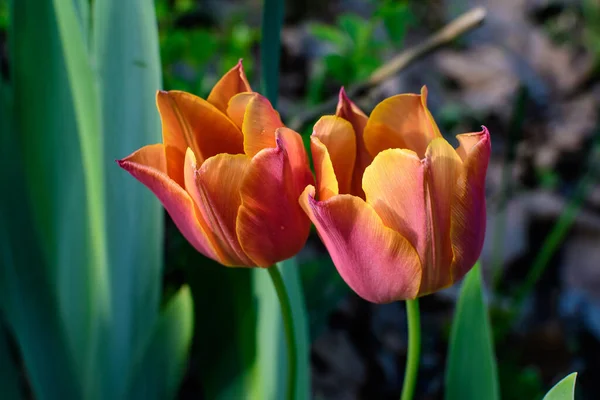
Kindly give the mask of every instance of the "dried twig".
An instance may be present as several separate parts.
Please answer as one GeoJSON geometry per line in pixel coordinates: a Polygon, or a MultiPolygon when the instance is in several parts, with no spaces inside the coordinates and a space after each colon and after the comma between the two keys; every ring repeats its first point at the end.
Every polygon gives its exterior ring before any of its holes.
{"type": "MultiPolygon", "coordinates": [[[[356,97],[362,94],[367,90],[382,83],[408,66],[408,65],[442,46],[449,43],[458,37],[480,25],[484,20],[486,13],[485,9],[481,7],[477,7],[465,13],[448,24],[425,41],[406,50],[396,56],[372,73],[370,77],[366,80],[351,86],[346,91],[349,97],[356,97]]],[[[338,99],[337,95],[299,115],[289,123],[289,127],[295,130],[301,129],[306,123],[323,114],[335,109],[338,99]]]]}

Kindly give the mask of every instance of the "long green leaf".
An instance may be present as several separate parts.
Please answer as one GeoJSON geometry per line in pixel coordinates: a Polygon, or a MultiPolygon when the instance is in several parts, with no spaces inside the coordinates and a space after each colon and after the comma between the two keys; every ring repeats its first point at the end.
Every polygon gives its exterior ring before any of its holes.
{"type": "Polygon", "coordinates": [[[494,400],[499,399],[499,394],[497,370],[493,347],[489,318],[482,292],[482,283],[479,262],[467,275],[462,286],[455,314],[450,338],[448,358],[445,381],[445,400],[494,400]]]}
{"type": "MultiPolygon", "coordinates": [[[[243,268],[226,268],[201,256],[187,244],[174,247],[178,257],[182,259],[182,266],[186,271],[186,276],[192,290],[195,305],[196,321],[192,356],[199,367],[198,374],[192,378],[202,383],[203,398],[223,400],[238,398],[252,398],[250,372],[255,358],[256,328],[257,311],[252,288],[252,270],[243,268]]],[[[179,237],[174,243],[183,243],[183,238],[179,237]]]]}
{"type": "Polygon", "coordinates": [[[133,355],[140,350],[136,347],[147,341],[158,314],[163,253],[163,211],[157,199],[149,191],[116,165],[114,160],[122,158],[145,145],[161,142],[160,124],[154,98],[161,85],[161,78],[156,19],[153,2],[149,0],[105,0],[94,2],[93,46],[97,69],[103,125],[103,161],[106,183],[106,224],[108,241],[111,293],[114,298],[123,300],[113,303],[109,351],[103,353],[109,358],[105,362],[107,383],[118,396],[122,396],[126,384],[124,380],[133,355]]]}
{"type": "Polygon", "coordinates": [[[2,397],[9,400],[19,400],[23,398],[23,394],[20,385],[21,383],[18,374],[18,368],[13,358],[10,353],[7,331],[1,320],[0,321],[0,393],[2,393],[2,397]]]}
{"type": "MultiPolygon", "coordinates": [[[[287,365],[287,359],[283,326],[279,302],[273,285],[266,272],[255,268],[253,279],[254,294],[257,301],[258,310],[256,356],[254,363],[251,387],[256,398],[274,399],[283,397],[285,392],[287,365]]],[[[296,399],[308,399],[310,391],[309,370],[309,343],[307,318],[303,294],[299,279],[298,266],[296,260],[293,258],[281,263],[276,267],[280,269],[290,299],[296,334],[298,359],[296,399]]]]}
{"type": "Polygon", "coordinates": [[[34,391],[39,399],[57,393],[80,393],[75,397],[81,397],[83,388],[89,393],[95,391],[90,382],[93,378],[98,321],[101,307],[106,305],[104,230],[102,214],[102,187],[100,165],[95,158],[100,152],[97,113],[94,97],[94,83],[72,1],[40,2],[33,0],[19,0],[12,3],[12,22],[9,37],[12,45],[11,64],[14,94],[13,113],[19,148],[15,151],[22,156],[24,175],[20,181],[25,185],[21,200],[29,208],[21,214],[11,215],[11,232],[16,229],[32,230],[22,236],[29,238],[15,243],[9,272],[19,284],[22,295],[10,298],[12,307],[7,310],[7,315],[16,332],[29,373],[38,376],[34,391]],[[48,345],[52,345],[60,367],[47,368],[48,361],[40,360],[48,345]],[[63,368],[67,376],[49,388],[47,382],[63,368]],[[48,327],[50,339],[44,337],[42,326],[48,327]],[[30,215],[32,219],[28,225],[25,220],[30,215]],[[43,319],[29,319],[29,315],[39,317],[43,319]],[[37,330],[32,328],[43,323],[37,330]]]}
{"type": "Polygon", "coordinates": [[[559,382],[545,395],[543,400],[574,400],[575,390],[575,385],[577,373],[571,373],[559,382]]]}
{"type": "MultiPolygon", "coordinates": [[[[200,375],[194,378],[201,381],[205,398],[226,400],[236,398],[281,399],[285,393],[287,360],[281,314],[276,293],[267,271],[260,269],[226,268],[195,254],[189,254],[184,263],[187,267],[187,278],[194,293],[196,321],[201,321],[196,327],[193,357],[199,365],[200,375]]],[[[308,399],[310,390],[309,371],[309,341],[307,320],[297,267],[293,259],[282,263],[281,270],[290,297],[296,330],[298,346],[298,378],[297,399],[308,399]]],[[[178,247],[178,254],[184,258],[187,254],[178,247]]]]}
{"type": "Polygon", "coordinates": [[[159,400],[174,398],[186,366],[193,330],[193,303],[189,287],[183,287],[170,301],[158,320],[149,343],[143,350],[142,356],[134,366],[132,384],[129,389],[127,399],[159,400]]]}
{"type": "MultiPolygon", "coordinates": [[[[94,74],[85,40],[86,34],[79,23],[74,3],[70,0],[53,0],[57,25],[68,78],[67,82],[71,91],[83,169],[87,227],[85,234],[90,247],[85,262],[77,267],[88,270],[89,275],[85,281],[87,285],[85,295],[89,296],[89,306],[76,319],[67,314],[66,319],[67,325],[79,325],[82,321],[87,323],[88,332],[82,331],[79,327],[72,333],[71,340],[75,342],[83,341],[88,347],[76,347],[76,360],[83,373],[82,379],[86,397],[104,397],[104,388],[97,374],[100,355],[104,354],[104,348],[100,347],[108,333],[107,322],[112,320],[106,238],[105,219],[104,174],[102,139],[102,130],[96,78],[94,74]]],[[[76,266],[71,265],[59,282],[59,294],[67,293],[74,284],[72,280],[72,271],[76,266]]]]}
{"type": "MultiPolygon", "coordinates": [[[[6,296],[7,286],[15,283],[6,279],[8,274],[6,272],[9,267],[8,249],[3,249],[4,245],[0,244],[0,285],[0,391],[6,398],[17,400],[23,398],[19,384],[17,368],[9,350],[7,326],[4,321],[3,309],[8,305],[6,296]]],[[[8,188],[13,186],[14,173],[8,172],[15,167],[11,166],[12,162],[10,152],[15,148],[11,144],[14,133],[12,127],[12,117],[10,112],[8,87],[0,75],[0,175],[0,187],[8,188]]],[[[0,197],[0,217],[6,222],[6,207],[10,206],[6,200],[7,195],[0,197]]],[[[0,227],[0,243],[8,241],[8,227],[5,222],[4,227],[0,227]]],[[[9,192],[8,196],[15,196],[9,192]]]]}

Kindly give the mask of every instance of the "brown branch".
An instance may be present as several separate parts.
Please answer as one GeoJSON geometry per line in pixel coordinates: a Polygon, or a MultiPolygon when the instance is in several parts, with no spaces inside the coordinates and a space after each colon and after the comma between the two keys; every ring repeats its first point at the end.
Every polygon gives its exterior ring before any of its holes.
{"type": "MultiPolygon", "coordinates": [[[[372,73],[368,79],[351,86],[346,91],[349,97],[354,97],[363,93],[373,87],[378,85],[392,77],[412,63],[440,47],[449,43],[458,37],[480,25],[484,20],[487,11],[482,7],[477,7],[465,13],[448,24],[423,42],[404,51],[393,58],[372,73]]],[[[339,97],[336,95],[315,107],[299,115],[289,123],[289,127],[295,130],[299,130],[308,122],[318,117],[335,109],[339,97]]]]}

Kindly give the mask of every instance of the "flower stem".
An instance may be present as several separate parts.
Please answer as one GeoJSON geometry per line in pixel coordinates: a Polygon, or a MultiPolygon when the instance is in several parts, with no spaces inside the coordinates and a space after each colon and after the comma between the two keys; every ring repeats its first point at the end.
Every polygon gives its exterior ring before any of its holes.
{"type": "Polygon", "coordinates": [[[413,300],[407,300],[406,305],[408,328],[408,349],[405,374],[401,397],[401,400],[412,400],[415,389],[420,357],[420,317],[418,299],[413,300]]]}
{"type": "Polygon", "coordinates": [[[282,315],[285,332],[288,359],[287,378],[287,393],[286,400],[292,400],[295,398],[296,391],[297,363],[297,354],[294,323],[290,301],[287,291],[280,272],[277,265],[272,265],[268,270],[279,299],[282,315]]]}

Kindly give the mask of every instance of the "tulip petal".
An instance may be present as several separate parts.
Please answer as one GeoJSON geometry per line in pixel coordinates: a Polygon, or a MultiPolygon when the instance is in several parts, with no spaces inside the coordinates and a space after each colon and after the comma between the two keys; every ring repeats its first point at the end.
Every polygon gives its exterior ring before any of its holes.
{"type": "Polygon", "coordinates": [[[301,250],[309,234],[310,222],[298,203],[298,198],[306,186],[314,183],[307,162],[301,136],[288,128],[279,128],[276,134],[276,148],[262,150],[253,158],[241,188],[242,205],[238,213],[237,226],[237,235],[244,251],[258,266],[268,267],[277,262],[291,257],[301,250]]]}
{"type": "Polygon", "coordinates": [[[427,231],[428,217],[426,208],[425,185],[425,171],[420,160],[413,151],[402,149],[388,149],[379,153],[370,166],[366,168],[363,179],[363,188],[366,195],[366,201],[379,215],[386,226],[398,232],[409,240],[409,241],[417,250],[424,266],[428,264],[427,253],[430,239],[427,231]]]}
{"type": "Polygon", "coordinates": [[[212,237],[192,199],[186,191],[167,175],[165,153],[163,144],[155,144],[143,147],[124,159],[117,161],[119,165],[152,191],[161,202],[185,238],[200,252],[208,257],[220,262],[224,260],[209,237],[212,237]]]}
{"type": "Polygon", "coordinates": [[[261,95],[255,93],[248,103],[245,112],[242,126],[244,151],[249,157],[253,157],[261,150],[265,148],[276,148],[275,135],[276,128],[284,127],[277,111],[274,110],[268,99],[261,95]]]}
{"type": "Polygon", "coordinates": [[[339,188],[337,179],[335,174],[334,169],[328,150],[322,142],[315,136],[311,136],[311,150],[315,172],[318,190],[318,198],[322,201],[326,200],[335,195],[339,194],[339,188]]]}
{"type": "Polygon", "coordinates": [[[455,280],[459,279],[467,273],[479,258],[483,245],[486,223],[485,186],[485,178],[491,151],[491,142],[488,130],[484,126],[482,131],[478,133],[458,136],[461,143],[467,153],[463,165],[457,184],[452,209],[451,234],[454,254],[453,271],[455,280]],[[473,139],[477,139],[475,145],[473,139]]]}
{"type": "Polygon", "coordinates": [[[237,65],[228,71],[217,83],[213,88],[207,99],[207,101],[213,105],[223,113],[226,112],[230,99],[237,94],[243,92],[251,92],[251,87],[245,75],[242,64],[242,60],[240,60],[237,65]]]}
{"type": "Polygon", "coordinates": [[[451,209],[458,177],[462,169],[462,161],[452,146],[443,138],[436,138],[431,141],[427,149],[425,162],[426,172],[427,191],[429,222],[428,230],[431,236],[431,242],[429,265],[424,268],[420,294],[427,294],[453,284],[452,270],[453,254],[451,238],[451,209]]]}
{"type": "Polygon", "coordinates": [[[240,130],[242,129],[244,117],[248,104],[256,95],[255,93],[251,92],[244,92],[235,95],[229,101],[226,113],[229,117],[240,130]]]}
{"type": "Polygon", "coordinates": [[[360,198],[350,195],[338,195],[326,201],[318,201],[314,199],[315,190],[314,186],[308,186],[301,195],[299,200],[301,205],[317,228],[318,233],[328,250],[341,276],[358,295],[369,301],[376,303],[387,303],[399,300],[415,298],[418,294],[421,275],[419,256],[411,244],[399,233],[385,226],[375,211],[360,198]]]}
{"type": "Polygon", "coordinates": [[[371,114],[364,131],[364,140],[366,148],[372,156],[376,156],[381,151],[392,148],[402,148],[414,151],[420,158],[424,157],[429,142],[435,138],[442,136],[426,105],[427,91],[423,86],[421,95],[407,94],[396,95],[385,100],[378,104],[371,114]]]}
{"type": "Polygon", "coordinates": [[[367,150],[363,140],[364,129],[367,123],[368,118],[359,107],[348,98],[343,87],[341,87],[339,95],[339,99],[335,115],[343,118],[351,123],[356,137],[356,153],[354,169],[353,173],[350,193],[358,196],[364,199],[365,195],[362,186],[362,177],[367,166],[372,162],[373,158],[367,150]]]}
{"type": "Polygon", "coordinates": [[[356,153],[356,139],[354,131],[351,124],[343,118],[335,116],[322,116],[315,125],[312,135],[318,138],[321,143],[326,147],[334,171],[338,186],[339,193],[345,194],[350,193],[356,153]]]}
{"type": "MultiPolygon", "coordinates": [[[[456,136],[457,140],[458,140],[460,145],[456,150],[460,157],[463,162],[467,159],[467,155],[471,152],[472,148],[480,142],[482,138],[483,131],[479,132],[475,132],[460,134],[456,136]]],[[[487,128],[483,127],[483,129],[487,131],[487,128]]]]}
{"type": "MultiPolygon", "coordinates": [[[[224,264],[230,266],[253,266],[254,264],[242,249],[236,235],[236,219],[241,202],[240,190],[243,179],[250,165],[250,160],[244,155],[219,154],[206,160],[199,169],[186,171],[186,188],[196,203],[206,221],[213,231],[219,246],[229,258],[224,264]]],[[[188,150],[187,157],[191,158],[195,155],[188,150]]]]}
{"type": "Polygon", "coordinates": [[[184,185],[183,174],[184,158],[188,147],[192,149],[199,163],[217,154],[223,153],[238,154],[243,152],[243,138],[241,133],[234,123],[216,108],[206,101],[189,93],[177,91],[160,91],[157,95],[157,103],[163,126],[163,142],[165,146],[167,158],[167,169],[169,176],[182,186],[184,185]]]}

